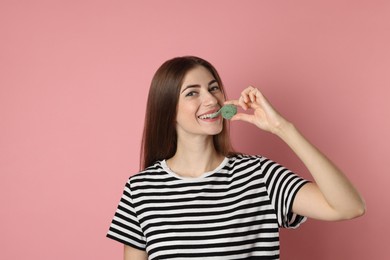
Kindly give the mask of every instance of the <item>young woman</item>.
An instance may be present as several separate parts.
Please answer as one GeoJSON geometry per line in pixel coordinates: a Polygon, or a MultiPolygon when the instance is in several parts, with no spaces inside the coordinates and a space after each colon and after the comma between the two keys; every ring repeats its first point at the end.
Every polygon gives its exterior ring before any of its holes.
{"type": "Polygon", "coordinates": [[[238,100],[225,101],[225,93],[222,82],[215,68],[208,62],[198,57],[186,56],[168,60],[157,71],[152,81],[148,99],[141,155],[142,171],[129,178],[107,236],[124,244],[124,259],[138,260],[155,259],[279,259],[279,227],[296,228],[308,217],[331,221],[355,218],[364,214],[365,205],[357,190],[337,167],[302,136],[295,126],[276,111],[258,89],[250,86],[243,90],[238,100]],[[247,155],[236,153],[231,148],[225,119],[220,116],[210,117],[225,104],[233,104],[247,112],[235,114],[231,121],[242,120],[250,123],[281,138],[303,162],[312,175],[315,182],[308,182],[272,160],[259,155],[247,155]]]}

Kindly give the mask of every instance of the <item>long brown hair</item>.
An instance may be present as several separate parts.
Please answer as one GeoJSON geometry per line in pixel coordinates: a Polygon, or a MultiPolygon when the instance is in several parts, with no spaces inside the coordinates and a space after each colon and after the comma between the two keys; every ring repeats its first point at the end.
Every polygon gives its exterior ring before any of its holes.
{"type": "MultiPolygon", "coordinates": [[[[209,70],[218,83],[226,99],[226,96],[221,79],[216,69],[207,61],[198,57],[192,56],[185,56],[171,59],[163,63],[156,72],[152,80],[149,92],[146,110],[145,120],[141,148],[141,169],[144,169],[154,164],[156,161],[171,158],[176,152],[177,141],[176,124],[175,122],[177,105],[181,86],[186,73],[197,66],[202,66],[209,70]]],[[[233,153],[226,121],[224,119],[223,126],[223,130],[218,134],[213,137],[214,145],[217,152],[225,156],[229,156],[233,153]]]]}

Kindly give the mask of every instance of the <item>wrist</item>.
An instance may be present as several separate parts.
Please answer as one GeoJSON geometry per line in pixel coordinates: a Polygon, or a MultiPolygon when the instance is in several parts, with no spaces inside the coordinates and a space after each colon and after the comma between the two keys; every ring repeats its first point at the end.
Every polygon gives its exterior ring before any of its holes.
{"type": "Polygon", "coordinates": [[[297,131],[295,127],[292,123],[288,121],[285,121],[281,123],[274,129],[273,133],[282,139],[286,141],[291,134],[295,131],[297,131]]]}

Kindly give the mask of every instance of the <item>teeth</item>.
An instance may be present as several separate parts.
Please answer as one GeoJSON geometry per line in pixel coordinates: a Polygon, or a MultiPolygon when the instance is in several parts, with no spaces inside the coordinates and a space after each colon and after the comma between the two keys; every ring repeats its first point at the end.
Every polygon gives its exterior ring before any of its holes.
{"type": "Polygon", "coordinates": [[[207,119],[214,118],[219,114],[217,113],[211,113],[213,114],[208,114],[199,116],[200,119],[207,119]]]}

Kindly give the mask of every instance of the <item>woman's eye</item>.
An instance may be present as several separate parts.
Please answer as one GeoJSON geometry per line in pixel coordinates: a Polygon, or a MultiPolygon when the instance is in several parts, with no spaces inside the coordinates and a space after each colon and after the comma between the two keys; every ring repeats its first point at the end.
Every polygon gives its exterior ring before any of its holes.
{"type": "Polygon", "coordinates": [[[210,87],[209,91],[211,92],[215,92],[220,90],[219,86],[213,86],[211,87],[210,87]]]}
{"type": "Polygon", "coordinates": [[[188,92],[185,96],[187,97],[188,95],[188,97],[196,95],[196,92],[194,91],[190,91],[192,92],[188,92]]]}

